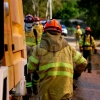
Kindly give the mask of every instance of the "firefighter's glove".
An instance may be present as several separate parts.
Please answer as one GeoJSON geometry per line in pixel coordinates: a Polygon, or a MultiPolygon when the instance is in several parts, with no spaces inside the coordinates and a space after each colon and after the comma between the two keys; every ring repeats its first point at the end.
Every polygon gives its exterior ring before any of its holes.
{"type": "Polygon", "coordinates": [[[80,48],[80,52],[83,52],[83,48],[81,46],[80,48]]]}
{"type": "Polygon", "coordinates": [[[78,77],[80,77],[80,74],[76,72],[78,71],[74,70],[74,72],[73,79],[78,80],[78,77]]]}
{"type": "Polygon", "coordinates": [[[97,49],[94,49],[94,54],[97,54],[97,49]]]}

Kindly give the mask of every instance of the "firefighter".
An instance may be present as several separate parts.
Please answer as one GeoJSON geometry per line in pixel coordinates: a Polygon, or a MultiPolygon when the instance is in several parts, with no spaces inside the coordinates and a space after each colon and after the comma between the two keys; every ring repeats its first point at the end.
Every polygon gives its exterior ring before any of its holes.
{"type": "Polygon", "coordinates": [[[33,25],[34,17],[32,15],[28,14],[28,16],[27,14],[24,20],[25,26],[25,34],[26,38],[27,52],[27,56],[29,57],[30,56],[33,49],[31,48],[35,45],[36,45],[35,41],[35,37],[33,33],[33,25]]]}
{"type": "MultiPolygon", "coordinates": [[[[26,39],[26,43],[27,47],[26,45],[27,49],[27,60],[28,58],[31,54],[33,51],[35,46],[39,43],[38,38],[38,36],[40,40],[40,36],[38,35],[39,33],[42,34],[42,31],[40,30],[42,30],[38,24],[39,19],[38,21],[39,18],[38,17],[34,18],[32,15],[28,14],[28,16],[27,14],[24,21],[25,23],[25,31],[26,39]],[[35,19],[38,18],[37,20],[35,19]]],[[[26,74],[26,79],[27,83],[26,84],[27,92],[30,96],[32,93],[33,92],[36,96],[37,92],[37,82],[39,78],[38,73],[37,75],[37,71],[33,72],[35,73],[30,74],[26,74]]]]}
{"type": "MultiPolygon", "coordinates": [[[[24,20],[25,26],[25,31],[26,41],[27,55],[27,60],[28,58],[31,54],[33,50],[33,47],[35,44],[34,45],[35,41],[35,37],[33,33],[33,25],[34,17],[32,15],[28,14],[28,16],[27,14],[24,20]]],[[[25,77],[26,75],[26,82],[27,94],[30,95],[32,94],[32,87],[31,74],[27,74],[27,66],[25,70],[26,70],[25,77]]]]}
{"type": "Polygon", "coordinates": [[[85,30],[85,35],[82,36],[79,42],[79,47],[81,52],[83,52],[83,57],[87,59],[88,63],[88,64],[84,71],[86,71],[86,69],[88,69],[88,73],[91,73],[92,68],[91,65],[91,60],[93,52],[93,48],[96,54],[96,48],[95,41],[93,36],[91,36],[91,28],[90,27],[86,27],[85,30]]]}
{"type": "Polygon", "coordinates": [[[34,21],[33,28],[34,32],[33,30],[34,33],[37,39],[36,42],[37,44],[40,43],[41,38],[43,31],[43,26],[40,22],[40,18],[36,16],[35,18],[34,16],[34,21]],[[36,33],[35,31],[36,30],[36,33]]]}
{"type": "MultiPolygon", "coordinates": [[[[37,17],[34,17],[33,30],[33,32],[35,36],[35,41],[36,45],[40,43],[42,34],[43,32],[43,26],[40,22],[40,18],[36,16],[37,17]]],[[[33,92],[36,96],[38,93],[38,81],[39,77],[37,72],[39,70],[37,70],[35,71],[34,72],[32,78],[32,82],[33,92]]],[[[35,46],[34,45],[34,47],[35,47],[35,46]]]]}
{"type": "Polygon", "coordinates": [[[69,45],[67,41],[62,37],[61,38],[62,29],[60,24],[54,19],[47,21],[44,27],[44,32],[42,36],[40,44],[39,44],[34,48],[34,52],[32,54],[29,58],[29,61],[27,65],[28,69],[28,72],[31,73],[38,69],[39,79],[39,92],[40,100],[71,100],[71,98],[73,94],[73,78],[76,79],[81,75],[82,71],[84,71],[85,67],[86,67],[87,63],[86,59],[77,51],[76,50],[76,49],[69,45]],[[73,65],[73,61],[76,65],[75,70],[73,66],[73,65]]]}
{"type": "Polygon", "coordinates": [[[75,33],[76,43],[76,48],[79,44],[79,41],[81,37],[82,33],[81,28],[80,30],[80,25],[78,25],[77,24],[75,33]]]}

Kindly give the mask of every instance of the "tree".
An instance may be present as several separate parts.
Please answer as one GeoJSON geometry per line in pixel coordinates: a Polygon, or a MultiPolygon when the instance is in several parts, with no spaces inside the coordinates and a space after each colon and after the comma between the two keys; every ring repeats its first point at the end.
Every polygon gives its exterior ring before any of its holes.
{"type": "MultiPolygon", "coordinates": [[[[79,16],[77,5],[77,4],[76,0],[52,0],[52,8],[53,18],[57,18],[66,19],[73,18],[79,16]]],[[[24,15],[31,13],[29,14],[35,15],[35,14],[39,16],[40,17],[41,17],[45,18],[46,16],[47,1],[48,0],[41,1],[43,0],[23,0],[23,3],[24,15]],[[33,6],[35,6],[35,10],[34,11],[33,6]]]]}
{"type": "Polygon", "coordinates": [[[100,1],[98,0],[93,1],[87,0],[80,0],[78,3],[79,7],[81,10],[81,11],[85,10],[84,17],[84,18],[86,21],[87,25],[91,27],[93,32],[92,36],[93,35],[96,37],[94,38],[99,38],[100,36],[99,32],[100,34],[100,27],[99,29],[100,25],[100,16],[99,18],[100,14],[99,12],[100,10],[100,1]]]}
{"type": "Polygon", "coordinates": [[[30,14],[34,15],[34,12],[32,6],[32,0],[22,0],[23,4],[23,7],[24,15],[30,14]]]}
{"type": "Polygon", "coordinates": [[[23,7],[24,15],[31,14],[34,16],[35,15],[39,16],[40,17],[45,17],[46,9],[46,1],[48,0],[44,0],[43,2],[40,0],[22,0],[23,2],[23,7]],[[34,10],[34,8],[35,8],[35,9],[34,10]]]}
{"type": "Polygon", "coordinates": [[[64,1],[61,0],[62,6],[61,7],[57,6],[55,6],[56,10],[55,15],[54,13],[54,18],[67,19],[71,18],[75,18],[79,16],[77,5],[77,4],[76,0],[62,0],[64,1]]]}

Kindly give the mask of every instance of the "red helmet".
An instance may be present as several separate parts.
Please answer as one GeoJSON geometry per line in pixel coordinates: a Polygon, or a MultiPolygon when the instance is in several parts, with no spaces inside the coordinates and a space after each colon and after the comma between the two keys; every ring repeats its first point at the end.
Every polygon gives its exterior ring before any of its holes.
{"type": "Polygon", "coordinates": [[[40,18],[38,17],[34,17],[34,22],[40,21],[40,18]]]}
{"type": "Polygon", "coordinates": [[[90,27],[86,27],[85,30],[86,31],[91,31],[91,28],[90,27]]]}
{"type": "Polygon", "coordinates": [[[76,28],[79,29],[80,27],[80,25],[77,25],[76,28]]]}
{"type": "Polygon", "coordinates": [[[58,21],[54,19],[47,21],[45,25],[44,26],[44,31],[51,30],[56,31],[62,33],[62,28],[58,21]]]}
{"type": "Polygon", "coordinates": [[[28,14],[28,16],[27,14],[24,20],[24,22],[29,23],[33,23],[34,20],[32,15],[28,14]]]}

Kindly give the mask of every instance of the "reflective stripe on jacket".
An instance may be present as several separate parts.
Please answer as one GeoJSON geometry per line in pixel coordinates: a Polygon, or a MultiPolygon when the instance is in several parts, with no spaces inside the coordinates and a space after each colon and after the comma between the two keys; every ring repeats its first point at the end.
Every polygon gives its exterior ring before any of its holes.
{"type": "Polygon", "coordinates": [[[26,85],[26,87],[32,87],[32,82],[27,82],[26,85]]]}
{"type": "Polygon", "coordinates": [[[43,26],[41,25],[34,25],[31,31],[32,32],[25,32],[26,38],[26,45],[31,46],[32,47],[36,45],[36,38],[34,34],[33,29],[36,29],[37,33],[37,40],[39,44],[40,42],[43,30],[43,26]]]}
{"type": "MultiPolygon", "coordinates": [[[[41,48],[40,49],[40,45],[36,45],[38,46],[35,48],[33,53],[31,57],[30,55],[29,61],[27,65],[29,70],[33,71],[37,69],[39,67],[39,71],[40,81],[40,97],[43,98],[46,92],[48,91],[52,98],[56,98],[56,100],[60,100],[63,97],[70,98],[72,96],[73,92],[73,62],[79,67],[75,68],[79,71],[79,73],[83,71],[86,65],[86,61],[81,54],[72,47],[68,45],[69,46],[67,46],[61,50],[56,52],[50,52],[45,49],[41,48]],[[38,62],[39,64],[39,65],[38,67],[38,62]]],[[[52,100],[54,99],[49,99],[52,100]]],[[[42,100],[44,99],[40,99],[42,100]]]]}
{"type": "MultiPolygon", "coordinates": [[[[36,45],[35,38],[33,31],[29,32],[25,32],[26,40],[26,45],[31,46],[31,47],[35,45],[36,45]]],[[[33,30],[33,29],[32,28],[32,30],[33,30]]]]}

